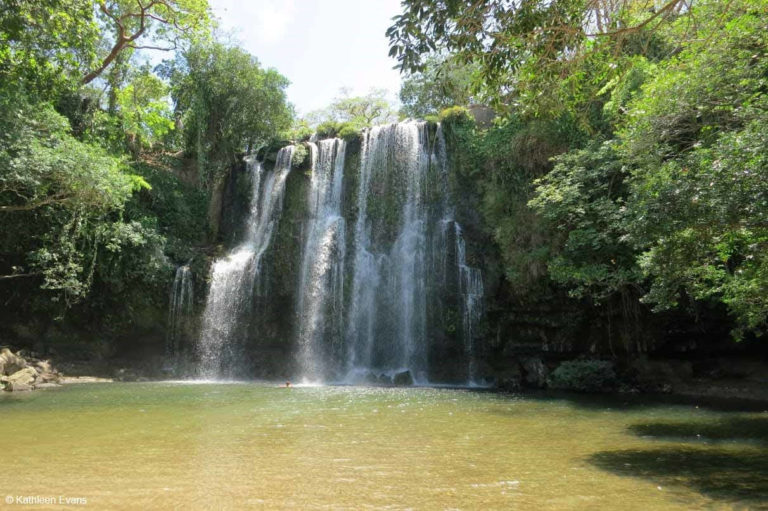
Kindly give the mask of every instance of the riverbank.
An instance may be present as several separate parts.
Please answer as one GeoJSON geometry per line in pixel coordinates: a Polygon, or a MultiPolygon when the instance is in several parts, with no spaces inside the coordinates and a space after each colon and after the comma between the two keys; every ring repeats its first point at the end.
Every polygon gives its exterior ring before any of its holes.
{"type": "MultiPolygon", "coordinates": [[[[628,364],[604,365],[614,372],[614,378],[603,388],[595,387],[590,391],[580,393],[587,395],[623,396],[640,395],[686,400],[738,400],[753,409],[768,405],[768,365],[761,361],[713,359],[694,362],[662,360],[649,361],[641,356],[628,364]]],[[[142,359],[75,360],[46,360],[23,350],[14,351],[3,347],[0,351],[0,389],[7,391],[28,391],[71,384],[121,382],[159,382],[184,378],[169,368],[161,356],[142,359]]],[[[510,392],[516,394],[525,394],[559,390],[552,383],[552,375],[561,365],[528,362],[510,370],[483,389],[493,392],[510,392]]],[[[409,385],[398,385],[369,382],[362,385],[384,387],[409,385]]],[[[572,391],[577,389],[560,387],[559,391],[572,391]]]]}

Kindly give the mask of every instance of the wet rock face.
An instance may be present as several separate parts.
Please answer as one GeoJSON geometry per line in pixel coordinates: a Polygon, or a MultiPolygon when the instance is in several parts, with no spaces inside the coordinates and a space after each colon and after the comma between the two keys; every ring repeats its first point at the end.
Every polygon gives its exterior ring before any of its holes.
{"type": "Polygon", "coordinates": [[[15,354],[5,347],[0,353],[0,389],[7,391],[29,391],[38,388],[44,388],[55,386],[59,383],[61,376],[52,366],[48,360],[38,360],[32,357],[22,357],[20,353],[15,354]]]}
{"type": "Polygon", "coordinates": [[[533,357],[522,360],[522,364],[523,370],[525,374],[525,382],[530,386],[541,388],[545,387],[547,383],[548,369],[541,359],[537,357],[533,357]]]}

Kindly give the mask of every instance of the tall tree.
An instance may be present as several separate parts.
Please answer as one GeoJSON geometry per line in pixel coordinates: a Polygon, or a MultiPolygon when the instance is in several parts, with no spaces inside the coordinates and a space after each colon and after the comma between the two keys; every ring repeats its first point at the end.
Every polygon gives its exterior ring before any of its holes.
{"type": "Polygon", "coordinates": [[[439,113],[443,109],[456,105],[468,105],[473,96],[472,91],[474,66],[461,63],[455,59],[441,56],[431,56],[426,59],[423,70],[412,73],[403,79],[399,95],[401,103],[401,113],[407,117],[416,118],[422,118],[427,115],[439,113]]]}
{"type": "Polygon", "coordinates": [[[106,38],[107,51],[100,59],[99,64],[81,79],[86,85],[101,75],[120,53],[128,49],[151,49],[168,51],[177,49],[182,42],[188,42],[206,34],[210,24],[209,6],[207,0],[102,0],[97,3],[102,23],[111,29],[112,35],[106,38]]]}

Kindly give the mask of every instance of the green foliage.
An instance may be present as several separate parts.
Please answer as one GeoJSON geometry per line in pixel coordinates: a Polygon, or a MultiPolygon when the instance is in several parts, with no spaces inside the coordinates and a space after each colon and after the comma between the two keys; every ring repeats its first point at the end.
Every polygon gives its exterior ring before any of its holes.
{"type": "Polygon", "coordinates": [[[766,249],[768,245],[768,200],[766,196],[768,105],[764,95],[768,74],[768,39],[765,28],[768,6],[759,2],[742,2],[730,15],[722,30],[712,23],[700,30],[712,35],[704,41],[692,41],[678,56],[663,64],[653,78],[643,86],[641,95],[632,103],[622,135],[627,159],[637,167],[631,179],[631,194],[627,204],[631,218],[627,230],[641,253],[637,259],[652,285],[644,300],[660,309],[677,306],[681,296],[701,301],[720,301],[727,305],[737,323],[734,333],[738,338],[747,332],[762,333],[768,324],[766,249]]]}
{"type": "Polygon", "coordinates": [[[207,226],[206,217],[208,205],[208,196],[205,191],[182,181],[177,176],[185,171],[182,163],[172,158],[168,158],[155,163],[143,162],[134,164],[132,169],[151,185],[151,190],[146,190],[132,196],[126,207],[126,216],[133,218],[155,218],[158,231],[168,239],[169,250],[174,259],[182,261],[190,258],[189,246],[199,243],[205,239],[207,234],[207,226]]]}
{"type": "Polygon", "coordinates": [[[18,96],[12,104],[4,103],[0,108],[0,124],[4,134],[0,151],[0,213],[4,216],[5,234],[2,240],[10,258],[0,262],[5,267],[11,266],[13,273],[41,276],[41,289],[51,292],[52,300],[67,306],[85,297],[91,288],[101,250],[119,251],[123,243],[140,243],[150,235],[144,231],[133,237],[115,235],[123,229],[119,214],[132,194],[140,189],[149,190],[150,186],[141,176],[129,174],[120,160],[106,154],[102,149],[82,143],[71,136],[68,122],[47,104],[31,105],[18,96]]]}
{"type": "Polygon", "coordinates": [[[343,123],[339,128],[337,136],[347,141],[351,141],[356,139],[361,136],[361,130],[348,123],[343,123]]]}
{"type": "Polygon", "coordinates": [[[750,122],[744,129],[722,134],[711,147],[699,147],[688,153],[663,164],[652,173],[636,176],[633,182],[633,195],[629,206],[634,218],[629,231],[644,250],[639,259],[644,272],[651,278],[651,289],[645,299],[660,309],[677,306],[681,290],[696,300],[720,300],[727,305],[738,321],[737,337],[748,331],[763,332],[768,322],[768,211],[768,192],[766,186],[768,170],[768,114],[763,119],[750,122]]]}
{"type": "Polygon", "coordinates": [[[146,148],[150,148],[175,128],[168,98],[169,88],[164,82],[144,68],[134,76],[127,86],[117,92],[117,101],[123,122],[124,131],[135,148],[139,151],[146,148]]]}
{"type": "Polygon", "coordinates": [[[332,138],[337,136],[341,124],[335,121],[330,120],[322,123],[318,125],[315,131],[318,138],[322,139],[327,138],[332,138]]]}
{"type": "Polygon", "coordinates": [[[413,73],[403,79],[399,94],[401,103],[401,115],[416,119],[422,119],[431,114],[436,114],[442,110],[454,105],[468,105],[472,97],[471,91],[473,68],[454,59],[442,57],[427,57],[423,71],[413,73]]]}
{"type": "Polygon", "coordinates": [[[88,0],[8,0],[0,10],[0,89],[23,87],[26,94],[36,100],[51,101],[64,91],[73,89],[79,81],[81,69],[90,65],[95,60],[99,34],[98,26],[94,16],[94,3],[88,0]]]}
{"type": "Polygon", "coordinates": [[[598,303],[628,286],[636,284],[641,278],[635,259],[635,249],[626,235],[627,213],[625,202],[627,195],[626,179],[628,171],[614,143],[592,143],[582,150],[573,151],[555,158],[556,164],[552,171],[533,183],[537,186],[534,197],[529,204],[544,221],[543,226],[555,234],[548,264],[549,275],[554,281],[567,286],[573,297],[588,297],[598,303]]]}
{"type": "Polygon", "coordinates": [[[0,106],[0,128],[2,132],[2,145],[0,149],[0,196],[3,204],[0,208],[0,212],[26,211],[49,205],[58,205],[73,211],[84,209],[100,213],[121,207],[131,193],[143,184],[124,172],[120,161],[108,155],[100,149],[80,142],[70,135],[68,122],[47,104],[31,105],[23,102],[23,98],[7,98],[0,106]]]}
{"type": "Polygon", "coordinates": [[[552,373],[548,379],[548,384],[551,388],[581,392],[604,392],[614,390],[617,385],[617,380],[612,363],[608,361],[594,360],[573,360],[561,363],[552,373]]]}
{"type": "MultiPolygon", "coordinates": [[[[459,158],[455,163],[477,186],[482,199],[481,210],[501,251],[506,277],[515,295],[533,298],[545,282],[551,249],[552,237],[536,212],[527,205],[533,193],[533,180],[547,173],[553,167],[550,158],[582,143],[583,135],[570,118],[566,117],[553,121],[534,121],[526,122],[521,119],[511,119],[484,131],[475,131],[473,122],[446,123],[446,132],[459,158]]],[[[458,120],[467,118],[462,110],[457,110],[458,120]]]]}
{"type": "Polygon", "coordinates": [[[306,145],[302,144],[298,144],[294,146],[294,150],[291,157],[291,167],[296,168],[301,167],[304,163],[309,155],[309,151],[306,145]]]}
{"type": "Polygon", "coordinates": [[[397,117],[393,108],[386,99],[387,90],[383,89],[373,89],[365,96],[350,96],[350,89],[341,89],[341,95],[335,98],[329,107],[311,113],[307,116],[310,123],[317,125],[319,130],[322,125],[326,133],[330,133],[330,128],[335,122],[336,128],[334,133],[338,133],[341,124],[347,124],[355,129],[359,130],[363,128],[396,121],[397,117]]]}
{"type": "Polygon", "coordinates": [[[235,162],[237,154],[267,142],[291,125],[292,111],[285,99],[285,89],[288,85],[288,80],[273,69],[262,70],[257,59],[240,48],[225,46],[219,43],[193,46],[163,71],[170,78],[177,112],[182,116],[186,151],[199,162],[202,183],[210,185],[235,162]]]}
{"type": "Polygon", "coordinates": [[[121,55],[134,49],[149,48],[169,51],[179,49],[184,45],[207,40],[211,26],[211,22],[207,0],[168,0],[141,3],[130,0],[113,0],[100,2],[98,12],[100,23],[110,31],[102,35],[102,48],[98,65],[84,75],[81,82],[88,84],[101,75],[121,55]]]}
{"type": "Polygon", "coordinates": [[[474,124],[474,118],[466,107],[460,106],[451,106],[440,111],[439,118],[440,122],[448,123],[469,125],[474,124]]]}
{"type": "Polygon", "coordinates": [[[288,140],[295,143],[308,141],[315,131],[306,120],[300,119],[296,119],[291,127],[280,134],[279,138],[283,140],[288,140]]]}

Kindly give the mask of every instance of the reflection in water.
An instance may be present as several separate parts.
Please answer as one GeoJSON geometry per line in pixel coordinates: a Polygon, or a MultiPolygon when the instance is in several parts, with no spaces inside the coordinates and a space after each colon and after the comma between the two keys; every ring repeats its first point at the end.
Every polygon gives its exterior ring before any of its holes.
{"type": "Polygon", "coordinates": [[[0,396],[0,450],[12,469],[4,471],[3,487],[15,494],[85,496],[93,509],[249,509],[387,508],[440,509],[615,509],[619,502],[622,509],[700,509],[728,505],[758,506],[766,497],[767,455],[761,440],[745,433],[766,418],[763,414],[729,413],[652,402],[629,407],[567,398],[510,397],[486,392],[429,388],[293,387],[250,383],[228,384],[136,383],[73,386],[29,394],[23,398],[0,396]],[[652,434],[654,424],[695,424],[697,429],[725,437],[728,424],[741,433],[733,439],[695,440],[685,432],[652,434]]]}

